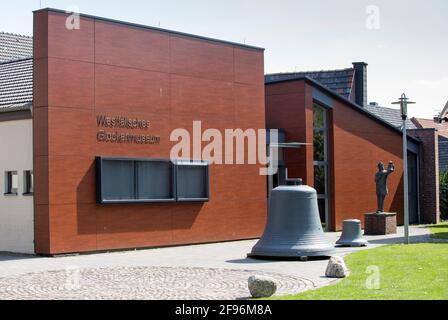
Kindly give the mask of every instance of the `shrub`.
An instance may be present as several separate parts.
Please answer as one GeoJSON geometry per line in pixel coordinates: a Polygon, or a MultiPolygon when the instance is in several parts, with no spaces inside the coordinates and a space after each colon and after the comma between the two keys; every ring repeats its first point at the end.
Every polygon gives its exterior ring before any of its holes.
{"type": "Polygon", "coordinates": [[[448,169],[440,174],[440,205],[441,217],[443,220],[447,220],[448,216],[448,169]]]}

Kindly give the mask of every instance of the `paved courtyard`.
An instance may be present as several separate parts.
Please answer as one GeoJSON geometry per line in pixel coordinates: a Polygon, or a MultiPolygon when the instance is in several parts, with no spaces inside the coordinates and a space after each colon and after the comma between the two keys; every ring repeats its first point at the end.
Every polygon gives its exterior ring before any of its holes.
{"type": "MultiPolygon", "coordinates": [[[[294,261],[271,261],[248,259],[246,255],[256,242],[255,240],[243,241],[146,250],[48,258],[8,254],[0,254],[0,299],[110,299],[114,300],[125,299],[151,300],[156,299],[192,299],[223,299],[228,300],[248,298],[247,280],[250,275],[268,275],[276,279],[279,288],[277,295],[293,294],[331,284],[335,280],[324,277],[327,260],[315,260],[306,262],[294,261]]],[[[337,255],[343,256],[357,250],[364,250],[388,244],[403,242],[403,229],[399,228],[399,234],[389,236],[365,237],[371,244],[366,248],[337,248],[337,255]]],[[[421,227],[411,227],[412,243],[429,241],[429,230],[421,227]]],[[[327,233],[326,237],[333,243],[339,238],[340,233],[327,233]]]]}

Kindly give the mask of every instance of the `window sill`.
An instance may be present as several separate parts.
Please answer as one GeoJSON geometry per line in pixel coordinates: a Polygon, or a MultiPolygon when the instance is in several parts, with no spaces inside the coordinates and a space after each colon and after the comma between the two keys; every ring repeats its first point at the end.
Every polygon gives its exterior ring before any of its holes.
{"type": "Polygon", "coordinates": [[[190,203],[195,202],[208,202],[211,200],[208,198],[179,198],[177,202],[187,203],[190,202],[190,203]]]}

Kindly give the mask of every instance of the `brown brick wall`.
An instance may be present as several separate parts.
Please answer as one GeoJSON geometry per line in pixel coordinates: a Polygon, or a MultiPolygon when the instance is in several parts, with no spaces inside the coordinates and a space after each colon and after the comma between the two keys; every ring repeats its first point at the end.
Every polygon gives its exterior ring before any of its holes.
{"type": "Polygon", "coordinates": [[[364,221],[364,235],[380,235],[397,234],[397,218],[396,214],[366,214],[364,221]]]}
{"type": "Polygon", "coordinates": [[[417,129],[408,131],[410,134],[422,140],[420,152],[420,215],[421,223],[437,223],[440,221],[439,192],[439,167],[438,144],[438,133],[436,129],[417,129]]]}
{"type": "Polygon", "coordinates": [[[266,178],[259,175],[259,165],[212,165],[210,169],[211,187],[211,200],[207,203],[121,205],[97,205],[95,199],[95,156],[159,158],[169,158],[171,149],[170,134],[173,129],[184,128],[191,131],[193,120],[202,120],[203,128],[230,129],[265,128],[264,97],[264,56],[263,51],[240,46],[85,17],[81,17],[81,30],[69,30],[65,29],[66,14],[43,10],[35,13],[34,28],[35,67],[34,72],[34,156],[36,183],[35,198],[36,251],[40,254],[50,254],[159,246],[254,238],[260,236],[266,220],[266,178]],[[150,120],[152,124],[150,133],[161,137],[161,144],[148,146],[126,144],[114,145],[98,142],[96,138],[96,115],[127,116],[150,120]]]}

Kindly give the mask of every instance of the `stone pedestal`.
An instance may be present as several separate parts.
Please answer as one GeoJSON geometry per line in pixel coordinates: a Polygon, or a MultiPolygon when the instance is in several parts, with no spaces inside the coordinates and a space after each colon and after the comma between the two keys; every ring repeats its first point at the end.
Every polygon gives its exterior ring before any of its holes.
{"type": "Polygon", "coordinates": [[[380,235],[397,234],[397,213],[383,212],[385,213],[369,213],[365,214],[365,218],[364,233],[366,235],[380,235]]]}

